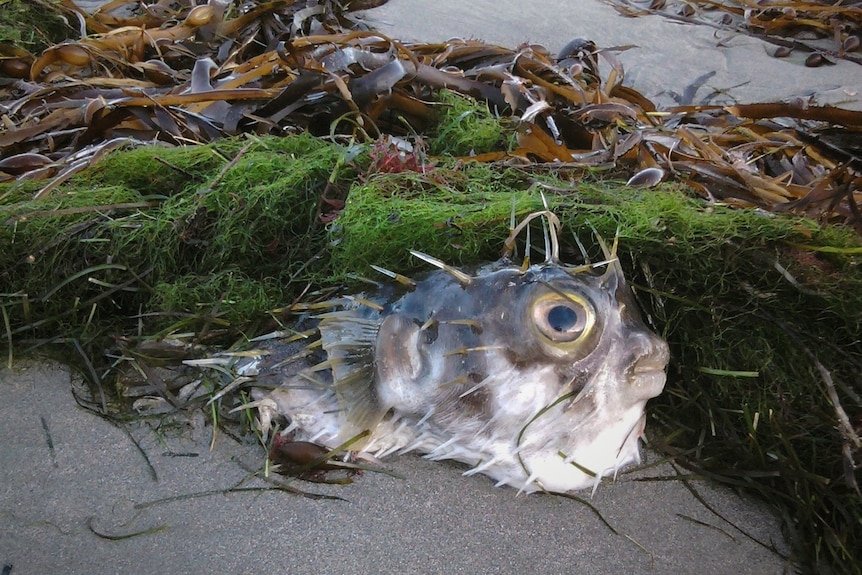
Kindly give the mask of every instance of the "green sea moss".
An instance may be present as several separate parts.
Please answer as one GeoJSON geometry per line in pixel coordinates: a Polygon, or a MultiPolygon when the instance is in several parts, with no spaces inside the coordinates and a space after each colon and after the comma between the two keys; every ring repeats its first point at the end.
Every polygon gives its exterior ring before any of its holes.
{"type": "Polygon", "coordinates": [[[486,104],[447,90],[442,90],[437,94],[438,110],[436,121],[428,136],[429,152],[434,155],[463,156],[510,149],[510,141],[514,131],[507,120],[494,116],[486,104]]]}
{"type": "Polygon", "coordinates": [[[536,196],[512,191],[516,187],[525,188],[523,173],[515,171],[499,173],[482,164],[470,164],[460,169],[436,169],[430,174],[405,173],[397,174],[379,174],[351,188],[346,207],[333,230],[333,238],[338,247],[332,251],[334,272],[343,278],[345,273],[367,273],[369,264],[380,265],[398,271],[409,271],[425,265],[409,255],[409,249],[416,249],[455,264],[498,258],[507,233],[513,198],[520,213],[535,205],[536,196]]]}
{"type": "Polygon", "coordinates": [[[61,17],[62,11],[59,2],[51,0],[0,0],[0,42],[24,49],[36,55],[47,47],[71,37],[75,33],[65,18],[61,17]]]}
{"type": "Polygon", "coordinates": [[[0,301],[13,333],[46,340],[76,326],[112,323],[119,317],[158,311],[159,319],[199,313],[203,306],[212,306],[226,322],[235,323],[266,310],[267,304],[290,299],[302,284],[322,273],[327,238],[317,210],[324,190],[336,198],[345,192],[340,181],[354,172],[343,160],[345,149],[305,135],[280,139],[225,140],[216,145],[187,148],[142,148],[117,152],[40,201],[24,199],[13,184],[0,187],[0,220],[8,222],[0,230],[0,243],[9,248],[0,252],[0,301]]]}

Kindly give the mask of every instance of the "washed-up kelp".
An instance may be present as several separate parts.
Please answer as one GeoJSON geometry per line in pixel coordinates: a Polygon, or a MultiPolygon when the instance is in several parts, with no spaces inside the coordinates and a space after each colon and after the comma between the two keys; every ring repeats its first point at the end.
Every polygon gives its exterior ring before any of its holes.
{"type": "Polygon", "coordinates": [[[780,0],[687,0],[683,2],[674,0],[605,0],[622,14],[631,17],[649,14],[660,15],[676,21],[709,26],[729,35],[747,34],[777,46],[773,53],[774,57],[788,57],[796,51],[805,55],[805,66],[816,67],[842,59],[862,65],[862,8],[851,0],[801,2],[780,0]]]}
{"type": "Polygon", "coordinates": [[[339,134],[375,138],[382,134],[405,135],[422,132],[434,122],[436,107],[429,100],[442,88],[485,102],[495,113],[512,116],[518,123],[516,146],[474,151],[470,158],[478,161],[550,162],[586,170],[604,169],[634,177],[633,184],[648,185],[667,178],[687,183],[708,198],[742,206],[804,213],[861,228],[859,206],[861,112],[795,102],[726,106],[683,106],[660,111],[638,91],[623,85],[624,71],[614,55],[587,40],[574,40],[556,58],[540,46],[525,45],[514,50],[472,41],[455,40],[439,44],[405,44],[354,25],[328,0],[299,4],[284,0],[251,5],[243,12],[218,2],[175,10],[157,4],[141,15],[124,19],[110,14],[124,3],[117,0],[92,17],[76,12],[91,35],[56,45],[36,57],[6,57],[6,75],[0,95],[7,131],[0,135],[0,172],[8,178],[45,180],[36,197],[44,196],[66,178],[116,146],[159,140],[177,145],[204,142],[239,133],[278,134],[306,130],[318,135],[339,134]]]}

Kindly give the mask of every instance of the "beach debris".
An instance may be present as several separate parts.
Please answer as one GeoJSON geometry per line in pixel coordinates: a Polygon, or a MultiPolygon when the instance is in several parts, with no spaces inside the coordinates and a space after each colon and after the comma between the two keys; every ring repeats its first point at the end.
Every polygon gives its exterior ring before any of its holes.
{"type": "Polygon", "coordinates": [[[846,0],[831,2],[820,0],[795,1],[771,0],[748,1],[744,0],[678,0],[645,2],[636,0],[604,0],[625,16],[659,15],[674,21],[708,26],[717,30],[716,34],[720,39],[744,33],[777,46],[773,56],[788,57],[795,51],[805,54],[805,65],[812,67],[833,63],[840,58],[861,65],[860,40],[862,36],[862,13],[857,2],[846,0]]]}
{"type": "Polygon", "coordinates": [[[68,0],[63,3],[83,20],[88,35],[47,48],[42,54],[5,58],[30,64],[27,78],[11,72],[0,83],[0,104],[5,130],[0,136],[0,181],[45,180],[36,197],[48,196],[54,188],[113,148],[158,141],[172,145],[202,143],[238,133],[283,134],[306,130],[317,135],[398,142],[432,124],[439,107],[432,101],[440,90],[449,90],[486,103],[493,113],[516,121],[516,146],[464,160],[555,164],[571,170],[608,170],[626,180],[637,174],[664,172],[664,179],[685,183],[709,200],[738,206],[801,213],[825,220],[843,222],[860,229],[860,156],[856,142],[862,130],[862,112],[817,104],[813,100],[731,105],[681,105],[660,110],[637,90],[623,84],[624,71],[612,50],[601,49],[591,40],[575,39],[556,57],[537,44],[509,49],[472,40],[456,40],[435,44],[401,42],[366,28],[332,1],[250,3],[240,12],[220,2],[148,11],[126,17],[112,15],[127,3],[117,0],[91,16],[68,0]],[[825,142],[822,135],[838,130],[847,136],[825,142]]]}

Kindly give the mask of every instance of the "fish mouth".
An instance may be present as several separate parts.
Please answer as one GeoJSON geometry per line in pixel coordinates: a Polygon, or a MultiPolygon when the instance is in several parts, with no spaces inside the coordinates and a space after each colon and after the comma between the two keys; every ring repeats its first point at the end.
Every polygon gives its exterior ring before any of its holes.
{"type": "Polygon", "coordinates": [[[632,373],[636,376],[658,372],[664,373],[666,362],[655,360],[652,361],[642,360],[633,368],[632,373]]]}
{"type": "Polygon", "coordinates": [[[655,338],[649,338],[653,340],[650,347],[644,350],[645,351],[626,371],[626,380],[638,399],[648,400],[659,395],[663,390],[666,380],[666,370],[669,360],[669,348],[664,342],[655,338]]]}
{"type": "Polygon", "coordinates": [[[630,388],[636,391],[638,398],[649,399],[660,395],[664,387],[666,380],[665,364],[657,362],[648,362],[644,361],[637,364],[629,373],[627,378],[630,388]]]}
{"type": "Polygon", "coordinates": [[[630,371],[629,376],[629,380],[649,379],[661,376],[663,379],[666,375],[666,373],[664,364],[657,364],[655,365],[639,365],[630,371]]]}

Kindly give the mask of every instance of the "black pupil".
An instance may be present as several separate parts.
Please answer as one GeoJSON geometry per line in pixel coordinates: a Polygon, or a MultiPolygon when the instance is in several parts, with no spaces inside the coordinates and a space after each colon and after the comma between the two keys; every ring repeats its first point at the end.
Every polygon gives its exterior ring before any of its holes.
{"type": "Polygon", "coordinates": [[[547,320],[550,327],[558,332],[565,332],[569,331],[577,324],[578,318],[577,313],[569,307],[557,305],[550,309],[547,316],[547,320]]]}

